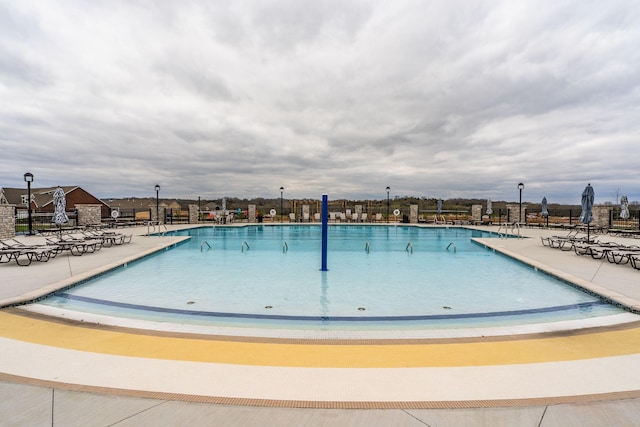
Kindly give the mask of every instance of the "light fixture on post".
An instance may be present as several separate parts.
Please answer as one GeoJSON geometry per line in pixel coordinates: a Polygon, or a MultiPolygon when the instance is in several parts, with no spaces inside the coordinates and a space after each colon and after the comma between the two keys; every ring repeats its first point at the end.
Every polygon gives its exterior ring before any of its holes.
{"type": "Polygon", "coordinates": [[[387,223],[389,222],[389,218],[390,202],[390,187],[388,186],[386,187],[387,197],[387,216],[386,214],[387,219],[387,223]]]}
{"type": "Polygon", "coordinates": [[[27,181],[28,192],[27,196],[28,216],[28,234],[32,236],[32,219],[31,196],[31,182],[33,182],[34,178],[33,174],[32,174],[28,172],[24,174],[24,179],[26,183],[27,181]]]}
{"type": "Polygon", "coordinates": [[[524,185],[521,181],[518,185],[519,193],[519,210],[518,223],[522,223],[522,190],[524,189],[524,185]]]}
{"type": "Polygon", "coordinates": [[[280,207],[280,221],[282,224],[283,220],[283,197],[284,187],[280,187],[281,196],[280,207]]]}
{"type": "Polygon", "coordinates": [[[156,197],[156,220],[158,224],[160,224],[159,213],[159,195],[160,187],[159,185],[155,185],[156,197]]]}

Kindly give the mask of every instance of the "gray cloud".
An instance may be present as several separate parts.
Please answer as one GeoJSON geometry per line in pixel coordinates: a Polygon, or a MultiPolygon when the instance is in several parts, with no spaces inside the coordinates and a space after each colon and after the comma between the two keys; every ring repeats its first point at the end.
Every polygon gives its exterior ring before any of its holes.
{"type": "Polygon", "coordinates": [[[282,185],[289,197],[384,198],[387,184],[394,194],[434,197],[476,197],[515,200],[517,182],[524,182],[527,201],[576,202],[587,181],[595,185],[597,201],[614,201],[617,192],[628,194],[631,200],[640,200],[637,168],[640,104],[639,6],[633,1],[592,2],[562,1],[542,6],[534,1],[491,1],[460,5],[445,1],[275,1],[99,2],[63,1],[55,5],[10,0],[0,5],[0,165],[0,186],[21,186],[23,172],[33,172],[39,185],[78,184],[103,197],[147,196],[158,182],[167,197],[277,196],[282,185]]]}

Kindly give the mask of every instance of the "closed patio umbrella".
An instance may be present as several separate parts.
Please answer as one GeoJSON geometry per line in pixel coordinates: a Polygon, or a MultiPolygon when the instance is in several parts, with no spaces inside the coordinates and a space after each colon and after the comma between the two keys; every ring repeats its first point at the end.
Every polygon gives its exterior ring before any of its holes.
{"type": "Polygon", "coordinates": [[[593,218],[593,211],[592,213],[594,198],[594,192],[593,188],[589,183],[583,192],[581,198],[581,203],[582,211],[579,220],[582,224],[587,224],[588,238],[589,241],[589,225],[593,218]]]}
{"type": "Polygon", "coordinates": [[[548,220],[549,214],[547,204],[548,203],[546,197],[543,197],[541,204],[541,213],[544,218],[546,218],[546,224],[548,228],[548,220]]]}
{"type": "Polygon", "coordinates": [[[54,208],[53,221],[59,228],[61,234],[61,228],[62,224],[68,222],[68,217],[66,213],[66,197],[64,192],[62,188],[58,187],[55,191],[53,197],[54,208]]]}
{"type": "Polygon", "coordinates": [[[623,195],[621,199],[621,203],[620,218],[625,220],[629,218],[630,214],[629,215],[628,199],[626,195],[623,195]]]}

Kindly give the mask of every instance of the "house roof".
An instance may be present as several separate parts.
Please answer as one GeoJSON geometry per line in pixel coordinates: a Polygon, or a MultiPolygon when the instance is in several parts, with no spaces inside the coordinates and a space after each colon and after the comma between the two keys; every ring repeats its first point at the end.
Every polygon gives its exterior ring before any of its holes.
{"type": "MultiPolygon", "coordinates": [[[[127,198],[123,199],[117,199],[109,200],[109,203],[112,208],[116,208],[130,210],[130,209],[141,210],[148,209],[152,207],[155,208],[156,204],[156,198],[127,198]]],[[[178,201],[174,200],[166,200],[159,200],[159,206],[174,209],[181,209],[181,205],[178,201]]]]}
{"type": "MultiPolygon", "coordinates": [[[[58,186],[54,187],[31,188],[31,197],[34,204],[37,208],[41,208],[53,203],[53,195],[58,186]]],[[[1,188],[0,193],[3,197],[0,197],[0,202],[9,204],[13,204],[19,207],[25,205],[23,202],[23,196],[27,196],[27,188],[1,188]]],[[[78,189],[90,194],[78,186],[61,186],[61,187],[66,195],[78,189]]],[[[108,206],[108,204],[97,198],[96,199],[108,206]]]]}

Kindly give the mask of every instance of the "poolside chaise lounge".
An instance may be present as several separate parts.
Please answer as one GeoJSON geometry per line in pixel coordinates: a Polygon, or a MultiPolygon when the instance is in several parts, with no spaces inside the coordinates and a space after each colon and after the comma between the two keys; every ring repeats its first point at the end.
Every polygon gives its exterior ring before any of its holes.
{"type": "Polygon", "coordinates": [[[125,234],[108,231],[87,230],[81,233],[88,239],[97,239],[101,241],[103,247],[109,247],[113,245],[121,245],[126,243],[130,243],[132,239],[132,234],[125,235],[125,234]]]}
{"type": "Polygon", "coordinates": [[[56,246],[46,245],[26,245],[14,239],[0,240],[0,263],[8,263],[13,259],[20,266],[29,266],[33,260],[42,262],[46,262],[50,259],[55,257],[60,250],[60,248],[56,246]]]}
{"type": "Polygon", "coordinates": [[[56,245],[76,256],[80,256],[86,253],[92,253],[98,250],[102,247],[102,243],[96,239],[75,238],[72,236],[58,237],[60,236],[54,236],[52,237],[47,237],[46,241],[51,244],[56,245]]]}
{"type": "Polygon", "coordinates": [[[576,241],[573,245],[573,249],[577,255],[588,255],[595,259],[600,259],[604,258],[609,251],[617,249],[624,248],[624,246],[614,242],[591,243],[584,241],[576,241]]]}
{"type": "Polygon", "coordinates": [[[610,250],[606,252],[607,259],[610,263],[621,264],[626,264],[630,261],[632,256],[636,255],[640,255],[640,247],[632,245],[633,246],[626,246],[622,248],[610,250]]]}

